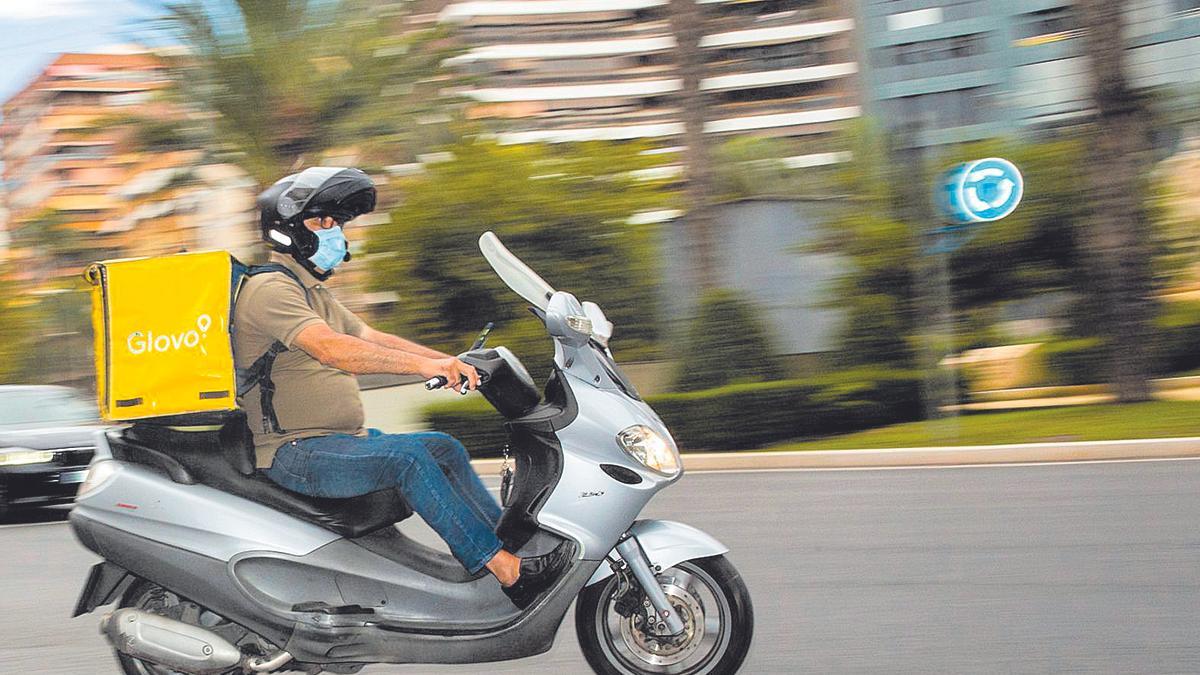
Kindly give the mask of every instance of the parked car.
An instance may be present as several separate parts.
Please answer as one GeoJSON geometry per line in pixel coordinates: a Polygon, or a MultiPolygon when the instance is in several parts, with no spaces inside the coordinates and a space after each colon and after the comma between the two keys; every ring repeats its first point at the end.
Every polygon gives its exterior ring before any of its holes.
{"type": "Polygon", "coordinates": [[[55,386],[2,385],[0,389],[0,516],[12,509],[71,502],[85,476],[94,452],[93,436],[102,428],[94,404],[86,401],[70,388],[55,386]]]}

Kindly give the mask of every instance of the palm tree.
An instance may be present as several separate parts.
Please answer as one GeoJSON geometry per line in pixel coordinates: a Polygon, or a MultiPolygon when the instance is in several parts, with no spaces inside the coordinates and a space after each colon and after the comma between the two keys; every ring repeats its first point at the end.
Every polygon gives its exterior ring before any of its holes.
{"type": "Polygon", "coordinates": [[[1110,332],[1111,380],[1120,402],[1149,400],[1151,392],[1147,382],[1152,366],[1148,348],[1153,309],[1148,228],[1142,197],[1146,194],[1143,179],[1150,164],[1148,114],[1145,99],[1130,86],[1127,57],[1122,31],[1127,3],[1119,0],[1078,0],[1077,5],[1086,28],[1085,45],[1090,63],[1095,111],[1088,173],[1092,211],[1087,245],[1092,259],[1091,269],[1102,304],[1102,318],[1110,332]]]}
{"type": "Polygon", "coordinates": [[[151,27],[165,43],[183,46],[177,61],[179,87],[184,99],[213,115],[213,134],[220,144],[236,152],[235,160],[263,184],[272,181],[285,172],[329,149],[351,147],[384,163],[401,161],[416,154],[429,134],[416,123],[419,114],[431,112],[437,96],[423,95],[422,88],[430,88],[440,55],[428,46],[436,34],[431,30],[405,30],[408,5],[392,4],[381,7],[365,0],[183,0],[163,4],[166,14],[151,27]]]}

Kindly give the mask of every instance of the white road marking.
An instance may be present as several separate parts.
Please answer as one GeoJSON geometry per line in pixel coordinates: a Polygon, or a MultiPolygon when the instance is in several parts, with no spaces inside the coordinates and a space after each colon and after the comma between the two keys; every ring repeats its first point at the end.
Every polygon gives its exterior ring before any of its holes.
{"type": "Polygon", "coordinates": [[[700,474],[778,473],[801,472],[873,471],[903,470],[965,469],[982,468],[1038,467],[1064,465],[1133,463],[1188,461],[1200,460],[1200,457],[1191,456],[1187,457],[1103,459],[1091,460],[1064,460],[1033,462],[1007,462],[931,465],[887,466],[869,467],[784,467],[780,468],[688,470],[685,475],[700,474]]]}

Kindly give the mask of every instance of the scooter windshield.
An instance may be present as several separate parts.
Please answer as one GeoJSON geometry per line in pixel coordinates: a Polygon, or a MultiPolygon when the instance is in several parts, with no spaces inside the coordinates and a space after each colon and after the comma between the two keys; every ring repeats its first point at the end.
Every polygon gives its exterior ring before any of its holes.
{"type": "Polygon", "coordinates": [[[506,248],[492,231],[487,231],[479,238],[479,245],[482,253],[499,277],[516,293],[542,311],[546,311],[549,301],[555,290],[506,248]]]}

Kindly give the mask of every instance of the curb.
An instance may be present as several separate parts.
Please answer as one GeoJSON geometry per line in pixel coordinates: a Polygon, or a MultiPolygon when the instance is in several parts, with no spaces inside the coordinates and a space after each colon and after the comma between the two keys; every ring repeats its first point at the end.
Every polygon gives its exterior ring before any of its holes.
{"type": "MultiPolygon", "coordinates": [[[[1189,457],[1200,457],[1200,437],[1180,438],[971,446],[811,451],[688,453],[682,455],[685,471],[864,468],[971,465],[1136,459],[1159,459],[1189,457]]],[[[499,475],[502,464],[501,459],[483,459],[471,461],[479,475],[490,476],[499,475]]]]}

